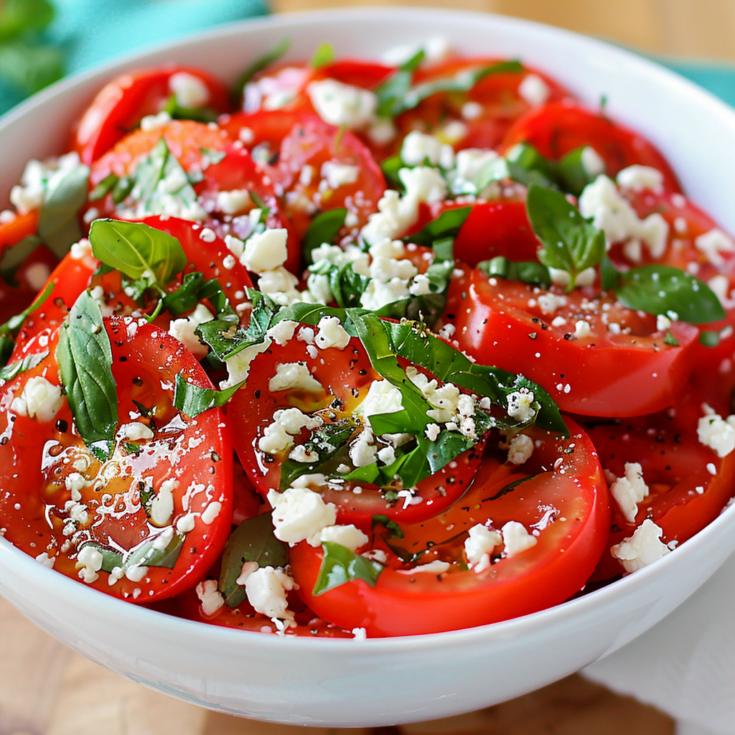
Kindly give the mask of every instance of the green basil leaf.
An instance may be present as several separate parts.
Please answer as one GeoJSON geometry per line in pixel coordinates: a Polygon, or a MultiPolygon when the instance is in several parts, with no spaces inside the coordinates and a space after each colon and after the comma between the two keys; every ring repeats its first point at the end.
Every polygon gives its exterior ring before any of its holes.
{"type": "Polygon", "coordinates": [[[194,418],[200,414],[214,407],[220,407],[226,403],[244,383],[245,381],[225,390],[207,389],[189,383],[181,374],[177,374],[173,402],[175,407],[190,418],[194,418]]]}
{"type": "Polygon", "coordinates": [[[242,522],[229,537],[223,554],[218,586],[220,592],[229,608],[234,608],[246,600],[245,589],[237,584],[237,580],[240,575],[244,562],[255,562],[260,567],[284,567],[288,562],[288,546],[275,537],[271,513],[264,513],[242,522]]]}
{"type": "Polygon", "coordinates": [[[136,182],[130,177],[122,176],[112,189],[112,197],[114,205],[118,205],[126,199],[131,193],[136,182]]]}
{"type": "Polygon", "coordinates": [[[387,79],[376,87],[374,91],[378,98],[377,115],[381,117],[395,117],[406,109],[405,104],[405,98],[411,88],[414,73],[425,57],[425,53],[422,49],[405,62],[387,79]]]}
{"type": "Polygon", "coordinates": [[[26,371],[36,367],[49,355],[49,351],[47,350],[35,354],[31,354],[20,360],[18,360],[0,369],[0,380],[5,381],[9,381],[26,371]]]}
{"type": "Polygon", "coordinates": [[[699,343],[706,347],[713,348],[718,346],[720,342],[720,336],[719,332],[715,331],[702,331],[699,335],[699,343]]]}
{"type": "Polygon", "coordinates": [[[236,109],[240,107],[240,103],[245,86],[249,83],[256,74],[270,66],[285,54],[290,45],[290,39],[284,38],[277,43],[272,49],[253,61],[240,75],[235,82],[231,95],[233,105],[236,109]]]}
{"type": "Polygon", "coordinates": [[[445,211],[437,218],[428,223],[424,228],[415,234],[404,237],[403,241],[409,243],[414,243],[425,246],[432,246],[435,241],[450,238],[456,238],[458,234],[472,210],[472,207],[460,207],[445,211]]]}
{"type": "Polygon", "coordinates": [[[400,155],[395,155],[386,159],[380,164],[387,183],[393,188],[396,188],[399,192],[403,192],[404,186],[399,176],[399,171],[407,166],[402,160],[400,155]]]}
{"type": "Polygon", "coordinates": [[[47,0],[5,0],[0,13],[0,42],[5,42],[29,32],[40,32],[48,26],[55,16],[54,6],[47,0]]]}
{"type": "Polygon", "coordinates": [[[389,533],[389,538],[404,538],[404,533],[398,524],[384,515],[373,515],[372,517],[371,528],[374,530],[377,525],[382,525],[389,533]]]}
{"type": "Polygon", "coordinates": [[[135,566],[142,566],[173,569],[181,552],[185,538],[185,534],[175,534],[169,544],[163,550],[155,547],[156,539],[144,542],[127,554],[123,554],[94,542],[87,542],[81,546],[80,550],[86,546],[92,546],[103,555],[102,571],[110,573],[116,568],[120,568],[124,572],[135,566]]]}
{"type": "Polygon", "coordinates": [[[85,166],[78,166],[71,169],[62,176],[53,178],[50,187],[46,192],[39,216],[38,235],[60,260],[82,236],[79,220],[79,211],[87,200],[89,168],[85,166]]]}
{"type": "Polygon", "coordinates": [[[561,192],[532,183],[528,190],[526,205],[528,216],[533,229],[543,246],[538,252],[538,259],[548,267],[566,271],[571,275],[568,291],[573,289],[576,276],[585,269],[599,265],[603,258],[606,244],[604,232],[598,230],[586,220],[561,192]]]}
{"type": "Polygon", "coordinates": [[[167,233],[144,224],[112,220],[97,220],[92,223],[89,237],[94,256],[106,265],[118,270],[127,277],[134,280],[145,279],[149,286],[157,286],[161,288],[186,267],[188,260],[178,240],[167,233]]]}
{"type": "Polygon", "coordinates": [[[303,256],[308,265],[314,262],[312,254],[314,250],[324,244],[332,244],[339,231],[344,225],[347,214],[347,209],[343,208],[338,208],[322,212],[313,219],[304,237],[302,245],[303,256]]]}
{"type": "Polygon", "coordinates": [[[657,315],[675,312],[680,320],[693,324],[708,323],[725,318],[726,314],[718,298],[706,284],[680,269],[665,265],[645,265],[620,273],[620,283],[614,290],[619,301],[628,308],[657,315]]]}
{"type": "Polygon", "coordinates": [[[664,343],[670,346],[679,346],[680,343],[678,341],[673,335],[672,333],[667,331],[664,338],[664,343]]]}
{"type": "Polygon", "coordinates": [[[565,155],[558,164],[558,174],[564,190],[577,196],[581,194],[584,188],[591,183],[597,177],[588,173],[583,162],[584,151],[587,146],[582,146],[565,155]]]}
{"type": "MultiPolygon", "coordinates": [[[[106,444],[110,452],[118,421],[118,404],[115,379],[112,374],[112,356],[110,340],[104,326],[99,304],[87,291],[83,291],[71,309],[68,319],[61,328],[56,353],[60,380],[66,392],[69,405],[78,431],[87,446],[106,444]]],[[[98,448],[104,452],[103,445],[98,448]]]]}
{"type": "Polygon", "coordinates": [[[12,287],[16,287],[19,285],[15,278],[15,275],[20,267],[43,241],[37,236],[31,235],[26,237],[14,245],[3,248],[0,260],[0,274],[5,282],[12,287]]]}
{"type": "Polygon", "coordinates": [[[56,45],[41,43],[34,39],[24,38],[18,38],[8,42],[0,44],[0,78],[7,82],[26,95],[32,94],[61,79],[64,73],[64,51],[56,45]]]}
{"type": "Polygon", "coordinates": [[[318,69],[330,63],[335,59],[335,55],[333,47],[329,43],[324,43],[319,46],[311,60],[310,65],[313,69],[318,69]]]}
{"type": "Polygon", "coordinates": [[[326,542],[321,545],[324,555],[317,580],[312,593],[317,596],[348,582],[356,580],[362,580],[374,588],[384,567],[376,561],[369,560],[336,543],[326,542]]]}
{"type": "Polygon", "coordinates": [[[105,197],[112,192],[121,179],[115,173],[110,173],[96,185],[94,189],[89,194],[89,201],[97,201],[105,197]]]}
{"type": "Polygon", "coordinates": [[[477,268],[490,277],[496,277],[508,280],[514,280],[548,289],[551,284],[550,274],[547,267],[534,261],[526,262],[512,262],[502,256],[498,256],[489,260],[478,263],[477,268]]]}
{"type": "Polygon", "coordinates": [[[192,108],[179,105],[176,94],[172,94],[169,98],[163,110],[169,114],[172,119],[177,120],[191,120],[196,122],[205,123],[216,122],[218,115],[217,111],[210,107],[192,108]]]}
{"type": "MultiPolygon", "coordinates": [[[[473,70],[465,70],[450,78],[438,79],[416,85],[407,90],[401,98],[397,99],[390,109],[389,116],[395,116],[400,113],[417,107],[422,101],[439,92],[468,92],[482,79],[493,74],[521,72],[525,69],[520,62],[513,60],[500,62],[473,70]]],[[[383,114],[379,104],[378,115],[383,114]]]]}
{"type": "Polygon", "coordinates": [[[601,286],[603,291],[609,291],[615,289],[618,285],[620,281],[620,272],[615,267],[607,254],[605,254],[601,261],[601,286]]]}
{"type": "Polygon", "coordinates": [[[26,309],[11,318],[6,322],[0,326],[0,336],[9,337],[14,337],[22,325],[28,315],[42,307],[54,289],[54,283],[48,283],[43,290],[26,309]]]}
{"type": "Polygon", "coordinates": [[[199,272],[192,272],[186,274],[179,288],[163,297],[161,302],[162,308],[167,310],[172,316],[179,316],[195,308],[201,300],[209,299],[218,315],[237,316],[231,307],[229,301],[217,279],[204,280],[203,274],[199,272]]]}

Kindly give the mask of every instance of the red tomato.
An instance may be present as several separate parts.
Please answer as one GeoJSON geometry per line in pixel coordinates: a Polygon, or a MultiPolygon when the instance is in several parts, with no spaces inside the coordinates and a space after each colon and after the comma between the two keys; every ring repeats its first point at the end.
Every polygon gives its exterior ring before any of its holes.
{"type": "Polygon", "coordinates": [[[721,459],[713,450],[700,442],[697,433],[698,419],[705,415],[701,405],[706,400],[725,417],[729,412],[729,400],[718,401],[710,388],[705,395],[690,387],[686,395],[667,411],[649,416],[590,424],[587,429],[598,451],[602,465],[616,477],[624,477],[626,463],[640,463],[644,482],[649,486],[649,494],[638,506],[638,512],[633,523],[627,519],[615,500],[611,498],[612,527],[607,546],[593,577],[593,581],[607,580],[623,572],[622,564],[609,552],[611,547],[629,537],[647,517],[663,529],[662,541],[679,545],[701,530],[718,516],[732,494],[735,481],[735,452],[721,459]]]}
{"type": "Polygon", "coordinates": [[[508,131],[502,143],[502,149],[507,150],[516,144],[524,142],[533,146],[544,156],[553,160],[559,160],[565,155],[582,146],[591,146],[605,161],[608,175],[614,176],[622,169],[635,164],[654,167],[664,175],[664,186],[667,191],[677,192],[681,190],[676,176],[666,160],[651,142],[642,136],[598,113],[567,102],[553,102],[529,112],[518,120],[508,131]]]}
{"type": "MultiPolygon", "coordinates": [[[[317,351],[316,357],[311,357],[308,349],[317,350],[295,337],[284,346],[273,345],[253,360],[247,382],[227,407],[227,416],[233,427],[237,453],[259,492],[266,498],[269,490],[280,487],[282,467],[291,447],[272,455],[260,449],[259,444],[266,428],[273,424],[275,411],[296,406],[306,413],[319,415],[328,423],[343,418],[350,418],[358,404],[362,402],[373,381],[382,379],[373,369],[358,340],[353,339],[345,349],[330,348],[317,351]],[[269,384],[279,364],[303,362],[324,389],[315,393],[299,390],[270,390],[269,384]]],[[[448,506],[467,489],[476,471],[483,445],[481,441],[474,449],[466,452],[438,473],[420,482],[414,500],[409,496],[390,501],[378,487],[362,482],[316,483],[315,490],[337,507],[339,523],[352,523],[369,529],[372,515],[380,514],[405,522],[419,521],[437,513],[448,506]]],[[[293,438],[297,444],[308,437],[308,430],[293,438]]],[[[392,490],[398,491],[402,488],[397,484],[392,490]]],[[[345,461],[350,462],[345,450],[345,461]]]]}
{"type": "MultiPolygon", "coordinates": [[[[77,579],[78,551],[90,541],[109,551],[129,552],[166,534],[180,551],[172,568],[148,565],[110,585],[105,571],[90,577],[90,585],[113,596],[142,603],[170,597],[196,584],[221,554],[230,530],[232,515],[232,449],[220,409],[212,409],[191,420],[173,407],[173,385],[178,374],[199,387],[212,388],[211,382],[191,354],[176,340],[150,324],[133,329],[134,321],[114,318],[104,321],[111,342],[121,424],[147,425],[155,433],[152,439],[131,438],[133,449],[119,433],[113,458],[102,464],[80,441],[68,403],[62,397],[54,418],[22,416],[12,400],[19,397],[30,379],[42,376],[54,386],[59,383],[55,354],[58,331],[47,344],[49,355],[36,367],[20,375],[0,388],[9,441],[0,444],[0,474],[4,491],[0,500],[0,520],[10,542],[35,557],[43,552],[55,558],[54,569],[77,579]],[[151,417],[140,419],[139,407],[133,400],[153,411],[151,417]],[[170,498],[161,487],[168,479],[170,498]],[[161,498],[158,511],[154,511],[155,498],[161,498]]],[[[16,360],[30,353],[27,349],[13,356],[16,360]]],[[[41,346],[39,341],[32,346],[36,354],[41,346]]]]}
{"type": "Polygon", "coordinates": [[[563,410],[586,415],[611,416],[629,416],[655,412],[671,405],[690,373],[698,330],[690,325],[675,321],[670,330],[680,346],[665,345],[663,332],[657,332],[655,317],[628,310],[611,297],[589,301],[580,289],[564,296],[516,282],[489,278],[476,269],[471,275],[452,281],[445,319],[456,327],[455,337],[461,349],[483,363],[520,373],[543,386],[563,410]],[[589,336],[574,338],[576,322],[583,320],[589,325],[589,336]],[[618,324],[621,333],[611,332],[607,324],[618,324]],[[562,323],[553,324],[554,319],[564,319],[562,323]]]}
{"type": "Polygon", "coordinates": [[[248,150],[266,143],[274,154],[279,150],[281,143],[286,136],[302,118],[303,113],[290,110],[261,110],[253,113],[239,112],[222,116],[218,121],[221,128],[226,131],[232,141],[240,141],[248,150]]]}
{"type": "Polygon", "coordinates": [[[374,544],[387,555],[387,564],[373,588],[362,580],[351,581],[319,595],[313,594],[323,556],[322,550],[303,542],[291,549],[291,565],[302,599],[321,617],[345,628],[365,627],[369,636],[388,636],[426,634],[490,623],[531,613],[562,602],[583,588],[604,547],[609,521],[607,489],[593,445],[585,433],[569,420],[570,439],[560,439],[534,429],[530,435],[540,443],[521,474],[508,469],[500,452],[495,450],[485,457],[476,482],[462,500],[425,522],[402,527],[404,538],[390,542],[409,553],[424,552],[417,564],[406,565],[380,538],[374,544]],[[499,529],[512,520],[519,523],[535,534],[537,543],[527,550],[507,557],[497,548],[489,567],[479,573],[465,566],[464,542],[470,529],[480,523],[499,529]],[[421,572],[421,566],[436,561],[449,563],[448,571],[440,573],[421,572]],[[495,497],[511,480],[530,478],[502,497],[495,497]]]}
{"type": "Polygon", "coordinates": [[[300,237],[304,236],[316,212],[346,207],[349,219],[347,225],[351,229],[359,229],[367,223],[369,215],[377,211],[377,203],[385,191],[385,180],[382,172],[367,148],[351,133],[329,125],[314,117],[305,117],[282,142],[278,164],[284,191],[284,208],[300,237]]]}
{"type": "Polygon", "coordinates": [[[162,68],[146,69],[120,75],[103,87],[86,110],[75,127],[71,147],[79,153],[83,163],[90,165],[110,149],[128,133],[136,128],[144,116],[159,113],[173,93],[170,84],[172,76],[183,73],[188,74],[203,83],[210,95],[204,106],[211,108],[218,114],[229,110],[229,101],[226,87],[208,72],[188,67],[169,65],[162,68]]]}
{"type": "Polygon", "coordinates": [[[317,79],[330,78],[349,85],[371,90],[383,82],[395,71],[395,67],[366,60],[343,58],[325,65],[316,70],[314,77],[317,79]]]}

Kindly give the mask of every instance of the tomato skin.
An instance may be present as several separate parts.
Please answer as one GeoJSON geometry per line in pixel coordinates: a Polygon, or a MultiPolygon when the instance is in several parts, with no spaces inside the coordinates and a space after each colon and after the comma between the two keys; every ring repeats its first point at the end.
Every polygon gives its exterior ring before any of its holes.
{"type": "MultiPolygon", "coordinates": [[[[404,527],[404,536],[436,540],[442,528],[456,534],[490,518],[498,527],[508,520],[519,520],[527,525],[551,512],[556,520],[541,529],[537,545],[511,558],[504,558],[481,573],[457,570],[442,574],[440,582],[434,573],[403,573],[391,564],[383,570],[374,588],[361,580],[351,581],[317,596],[312,594],[324,553],[303,542],[291,549],[290,557],[293,574],[299,585],[299,596],[321,617],[345,628],[365,627],[369,636],[419,635],[481,625],[528,614],[562,602],[584,586],[603,549],[610,519],[606,485],[591,440],[572,421],[566,421],[573,437],[560,443],[565,446],[575,443],[573,470],[545,472],[495,501],[487,498],[507,483],[508,472],[495,457],[487,457],[473,488],[453,507],[418,527],[404,527]]],[[[558,456],[559,442],[550,439],[535,451],[551,459],[558,456]]]]}
{"type": "MultiPolygon", "coordinates": [[[[188,512],[197,513],[193,528],[187,534],[174,568],[149,567],[144,580],[121,579],[111,587],[103,574],[89,585],[108,594],[134,602],[147,603],[171,597],[196,584],[220,555],[229,535],[233,509],[231,440],[219,409],[213,409],[190,420],[171,407],[172,396],[166,396],[160,384],[173,385],[177,374],[199,387],[212,388],[212,384],[193,356],[177,341],[151,324],[131,329],[132,319],[113,318],[104,320],[112,348],[114,378],[117,384],[121,424],[129,422],[129,411],[137,412],[133,397],[157,408],[156,417],[164,434],[150,445],[143,445],[139,457],[111,460],[104,467],[122,467],[105,478],[105,491],[126,509],[114,519],[97,511],[105,501],[93,487],[81,488],[82,498],[95,523],[78,525],[74,535],[82,534],[78,544],[89,540],[127,550],[148,539],[153,530],[146,514],[131,495],[134,483],[123,480],[128,468],[134,476],[151,475],[156,484],[175,477],[173,523],[188,512]],[[218,511],[208,524],[201,516],[210,503],[219,503],[218,511]],[[182,419],[170,430],[165,429],[176,416],[182,419]]],[[[39,339],[16,350],[13,360],[44,348],[50,353],[41,364],[4,385],[0,399],[3,416],[12,427],[10,440],[0,446],[0,473],[5,491],[0,502],[0,517],[11,543],[34,556],[47,549],[56,560],[55,569],[73,578],[78,578],[75,547],[69,553],[59,550],[67,536],[62,533],[62,515],[70,495],[64,484],[64,459],[53,460],[68,451],[72,457],[84,457],[91,482],[103,467],[81,444],[66,400],[51,422],[43,422],[20,415],[10,422],[11,402],[31,377],[42,376],[54,385],[60,384],[55,357],[58,329],[44,345],[39,339]]]]}
{"type": "Polygon", "coordinates": [[[145,116],[158,113],[164,106],[171,94],[169,83],[173,75],[184,72],[199,79],[208,89],[210,98],[207,105],[221,114],[229,110],[229,101],[226,87],[212,75],[204,70],[173,65],[163,67],[140,70],[118,76],[100,90],[75,127],[70,147],[79,153],[83,164],[92,164],[125,136],[126,132],[134,129],[145,116]]]}
{"type": "Polygon", "coordinates": [[[531,111],[519,119],[508,131],[502,143],[501,151],[506,151],[516,144],[524,142],[533,146],[544,156],[553,160],[559,160],[565,155],[582,146],[589,145],[604,159],[609,177],[613,177],[622,169],[635,164],[656,168],[663,174],[665,191],[681,192],[677,177],[664,157],[651,142],[642,136],[602,115],[566,101],[553,102],[531,111]]]}
{"type": "MultiPolygon", "coordinates": [[[[665,345],[663,332],[658,339],[650,336],[655,330],[655,317],[640,319],[632,312],[619,307],[638,326],[631,335],[610,333],[596,316],[591,337],[574,340],[564,335],[574,332],[573,316],[561,327],[552,327],[544,317],[527,306],[529,301],[537,298],[532,288],[519,283],[494,279],[495,287],[481,271],[474,270],[470,276],[455,280],[451,283],[447,317],[454,316],[455,338],[461,348],[480,362],[520,373],[543,386],[563,410],[591,416],[635,416],[658,411],[672,404],[691,371],[694,347],[697,342],[698,330],[690,325],[676,322],[670,330],[679,343],[678,347],[665,345]]],[[[577,292],[567,295],[567,300],[577,308],[583,297],[577,292]]],[[[616,313],[614,305],[609,317],[616,313]]]]}

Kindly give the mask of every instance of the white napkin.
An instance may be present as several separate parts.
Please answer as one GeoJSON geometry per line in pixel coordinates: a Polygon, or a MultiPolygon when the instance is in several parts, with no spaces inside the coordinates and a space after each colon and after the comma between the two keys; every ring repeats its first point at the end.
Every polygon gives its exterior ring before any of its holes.
{"type": "Polygon", "coordinates": [[[583,670],[587,677],[621,693],[630,695],[645,703],[653,705],[678,720],[677,735],[735,735],[735,555],[687,601],[652,629],[617,652],[583,670]]]}

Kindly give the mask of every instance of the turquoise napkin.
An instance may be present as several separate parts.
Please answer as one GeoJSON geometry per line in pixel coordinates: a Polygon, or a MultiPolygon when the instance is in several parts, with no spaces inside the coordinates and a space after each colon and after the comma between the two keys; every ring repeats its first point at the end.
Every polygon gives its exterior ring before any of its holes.
{"type": "MultiPolygon", "coordinates": [[[[63,48],[65,52],[67,74],[87,69],[114,57],[192,33],[216,25],[266,14],[268,10],[267,0],[52,0],[57,12],[55,19],[44,34],[45,39],[63,48]]],[[[21,94],[6,84],[0,82],[0,114],[24,99],[21,94]]]]}

